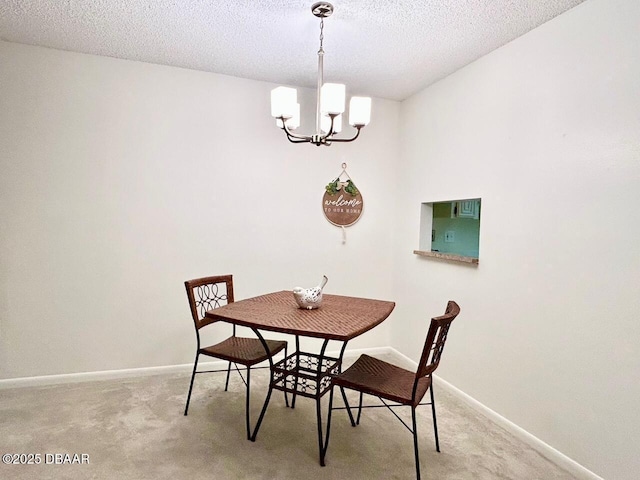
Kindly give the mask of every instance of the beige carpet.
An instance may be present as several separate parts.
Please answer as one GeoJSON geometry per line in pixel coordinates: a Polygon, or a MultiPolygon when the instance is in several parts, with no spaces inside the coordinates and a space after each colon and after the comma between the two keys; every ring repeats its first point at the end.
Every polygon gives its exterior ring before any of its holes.
{"type": "MultiPolygon", "coordinates": [[[[282,392],[275,392],[256,442],[246,440],[244,421],[244,386],[237,376],[233,376],[228,392],[224,392],[224,374],[204,374],[197,377],[188,417],[182,416],[190,374],[167,374],[139,378],[0,390],[0,453],[41,454],[41,463],[36,465],[0,465],[0,478],[5,479],[305,479],[415,479],[412,436],[385,408],[365,409],[360,426],[352,428],[344,411],[335,411],[326,467],[319,466],[314,401],[299,397],[295,410],[285,408],[282,392]],[[75,453],[79,463],[56,465],[55,460],[73,461],[75,453]],[[54,454],[70,454],[65,459],[54,454]]],[[[556,480],[574,478],[446,392],[435,390],[442,453],[435,452],[430,406],[420,407],[418,422],[422,479],[525,479],[556,480]]],[[[257,370],[252,374],[254,418],[258,412],[265,390],[267,370],[257,370]]],[[[410,421],[410,410],[402,409],[403,417],[410,421]]]]}

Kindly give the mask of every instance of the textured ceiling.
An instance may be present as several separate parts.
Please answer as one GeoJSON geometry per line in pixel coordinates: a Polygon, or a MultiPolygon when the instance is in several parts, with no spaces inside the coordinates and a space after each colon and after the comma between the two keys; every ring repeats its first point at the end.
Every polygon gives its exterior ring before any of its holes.
{"type": "MultiPolygon", "coordinates": [[[[0,40],[213,72],[288,85],[315,87],[320,21],[311,14],[311,0],[0,0],[0,40]]],[[[401,100],[582,2],[576,0],[334,0],[335,13],[324,22],[325,81],[347,83],[348,93],[401,100]]]]}

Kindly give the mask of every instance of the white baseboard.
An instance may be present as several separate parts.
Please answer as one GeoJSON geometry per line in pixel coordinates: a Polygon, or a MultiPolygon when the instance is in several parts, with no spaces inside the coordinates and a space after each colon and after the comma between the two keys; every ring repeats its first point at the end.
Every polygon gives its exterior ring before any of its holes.
{"type": "MultiPolygon", "coordinates": [[[[174,373],[182,373],[191,374],[193,363],[187,364],[114,370],[38,376],[8,379],[0,379],[0,390],[9,388],[43,386],[60,384],[129,378],[174,373]]],[[[369,348],[346,350],[344,356],[345,361],[354,358],[365,352],[370,355],[383,355],[393,352],[390,347],[369,348]]],[[[227,361],[211,361],[209,362],[199,362],[199,370],[226,369],[227,361]]],[[[328,356],[338,356],[340,351],[327,351],[328,356]]]]}
{"type": "MultiPolygon", "coordinates": [[[[0,390],[9,388],[42,386],[71,383],[118,379],[182,372],[189,373],[193,367],[193,364],[184,364],[182,365],[177,365],[116,370],[49,375],[7,379],[0,380],[0,390]]],[[[216,368],[216,364],[222,365],[222,362],[210,362],[202,365],[208,368],[216,368]]]]}
{"type": "MultiPolygon", "coordinates": [[[[584,480],[605,480],[591,471],[509,420],[486,406],[448,382],[439,377],[434,374],[434,383],[460,399],[476,411],[506,430],[535,450],[550,461],[567,471],[579,479],[584,480]]],[[[418,364],[393,348],[389,348],[389,352],[397,356],[406,364],[408,368],[416,369],[418,364]]]]}

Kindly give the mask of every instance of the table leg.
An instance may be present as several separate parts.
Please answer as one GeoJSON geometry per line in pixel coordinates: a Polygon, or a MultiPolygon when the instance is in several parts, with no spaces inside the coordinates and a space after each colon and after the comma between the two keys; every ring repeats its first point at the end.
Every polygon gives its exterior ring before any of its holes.
{"type": "MultiPolygon", "coordinates": [[[[333,387],[330,393],[328,411],[328,416],[326,430],[326,435],[323,442],[321,439],[320,448],[320,465],[325,467],[325,458],[328,446],[330,431],[331,421],[331,417],[333,398],[333,387]]],[[[320,401],[318,401],[317,406],[317,413],[319,425],[319,431],[321,431],[321,408],[320,401]]]]}
{"type": "Polygon", "coordinates": [[[295,334],[296,352],[296,374],[294,377],[294,385],[293,389],[292,398],[291,409],[295,408],[296,396],[298,385],[298,377],[297,373],[300,367],[300,351],[299,336],[295,334]]]}
{"type": "MultiPolygon", "coordinates": [[[[331,421],[331,415],[333,407],[333,387],[331,387],[329,401],[327,420],[326,433],[324,437],[322,431],[321,406],[321,386],[319,383],[317,389],[316,403],[318,430],[318,434],[320,458],[320,465],[325,467],[325,458],[329,441],[331,421]]],[[[322,360],[329,340],[325,340],[320,353],[320,358],[318,368],[318,378],[321,378],[322,364],[322,360]]],[[[347,345],[347,341],[344,341],[338,358],[338,373],[340,373],[342,369],[342,362],[345,349],[347,345]]],[[[343,392],[343,398],[346,404],[348,405],[344,391],[343,392]]],[[[349,415],[351,419],[352,424],[353,420],[349,411],[349,415]]]]}
{"type": "MultiPolygon", "coordinates": [[[[321,466],[325,466],[325,458],[328,447],[330,435],[331,420],[333,407],[333,398],[334,388],[332,384],[330,391],[329,403],[327,420],[326,435],[323,442],[320,438],[320,462],[321,466]]],[[[342,347],[338,358],[339,362],[338,367],[338,373],[340,373],[342,369],[342,362],[347,343],[345,340],[342,347]]],[[[320,402],[320,398],[317,399],[317,411],[319,436],[321,436],[321,425],[320,402]]],[[[342,395],[350,417],[353,426],[354,422],[349,408],[345,392],[342,389],[342,395]]],[[[323,355],[325,345],[323,345],[323,352],[321,356],[323,355]]]]}
{"type": "MultiPolygon", "coordinates": [[[[273,381],[274,377],[273,368],[273,361],[270,354],[268,356],[270,377],[267,395],[257,422],[253,432],[249,437],[250,441],[255,441],[261,424],[267,409],[273,389],[273,381]]],[[[259,339],[268,354],[270,353],[268,346],[264,338],[256,328],[252,328],[252,329],[259,339]]],[[[247,392],[247,431],[250,432],[249,421],[249,392],[247,392]]]]}
{"type": "Polygon", "coordinates": [[[323,434],[321,408],[321,385],[320,381],[322,372],[323,359],[329,340],[325,338],[319,355],[318,366],[318,382],[316,390],[316,403],[317,423],[318,435],[319,453],[320,465],[325,467],[325,448],[326,440],[323,434]]]}

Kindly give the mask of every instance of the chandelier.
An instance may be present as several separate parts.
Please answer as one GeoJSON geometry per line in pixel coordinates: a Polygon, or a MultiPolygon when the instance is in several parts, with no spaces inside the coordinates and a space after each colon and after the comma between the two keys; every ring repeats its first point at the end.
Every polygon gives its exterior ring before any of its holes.
{"type": "Polygon", "coordinates": [[[324,145],[328,146],[335,142],[352,142],[359,136],[361,129],[370,122],[371,98],[367,97],[352,97],[349,106],[349,124],[357,130],[352,138],[336,138],[334,135],[340,132],[342,127],[342,115],[345,110],[345,84],[324,83],[323,76],[323,36],[324,18],[329,17],[333,12],[334,6],[327,2],[317,2],[311,8],[313,15],[320,18],[320,46],[318,52],[318,64],[316,106],[316,133],[312,135],[304,135],[293,133],[300,125],[300,105],[297,101],[297,89],[281,86],[271,90],[271,114],[276,120],[276,125],[284,131],[289,141],[293,143],[310,143],[317,146],[324,145]]]}

